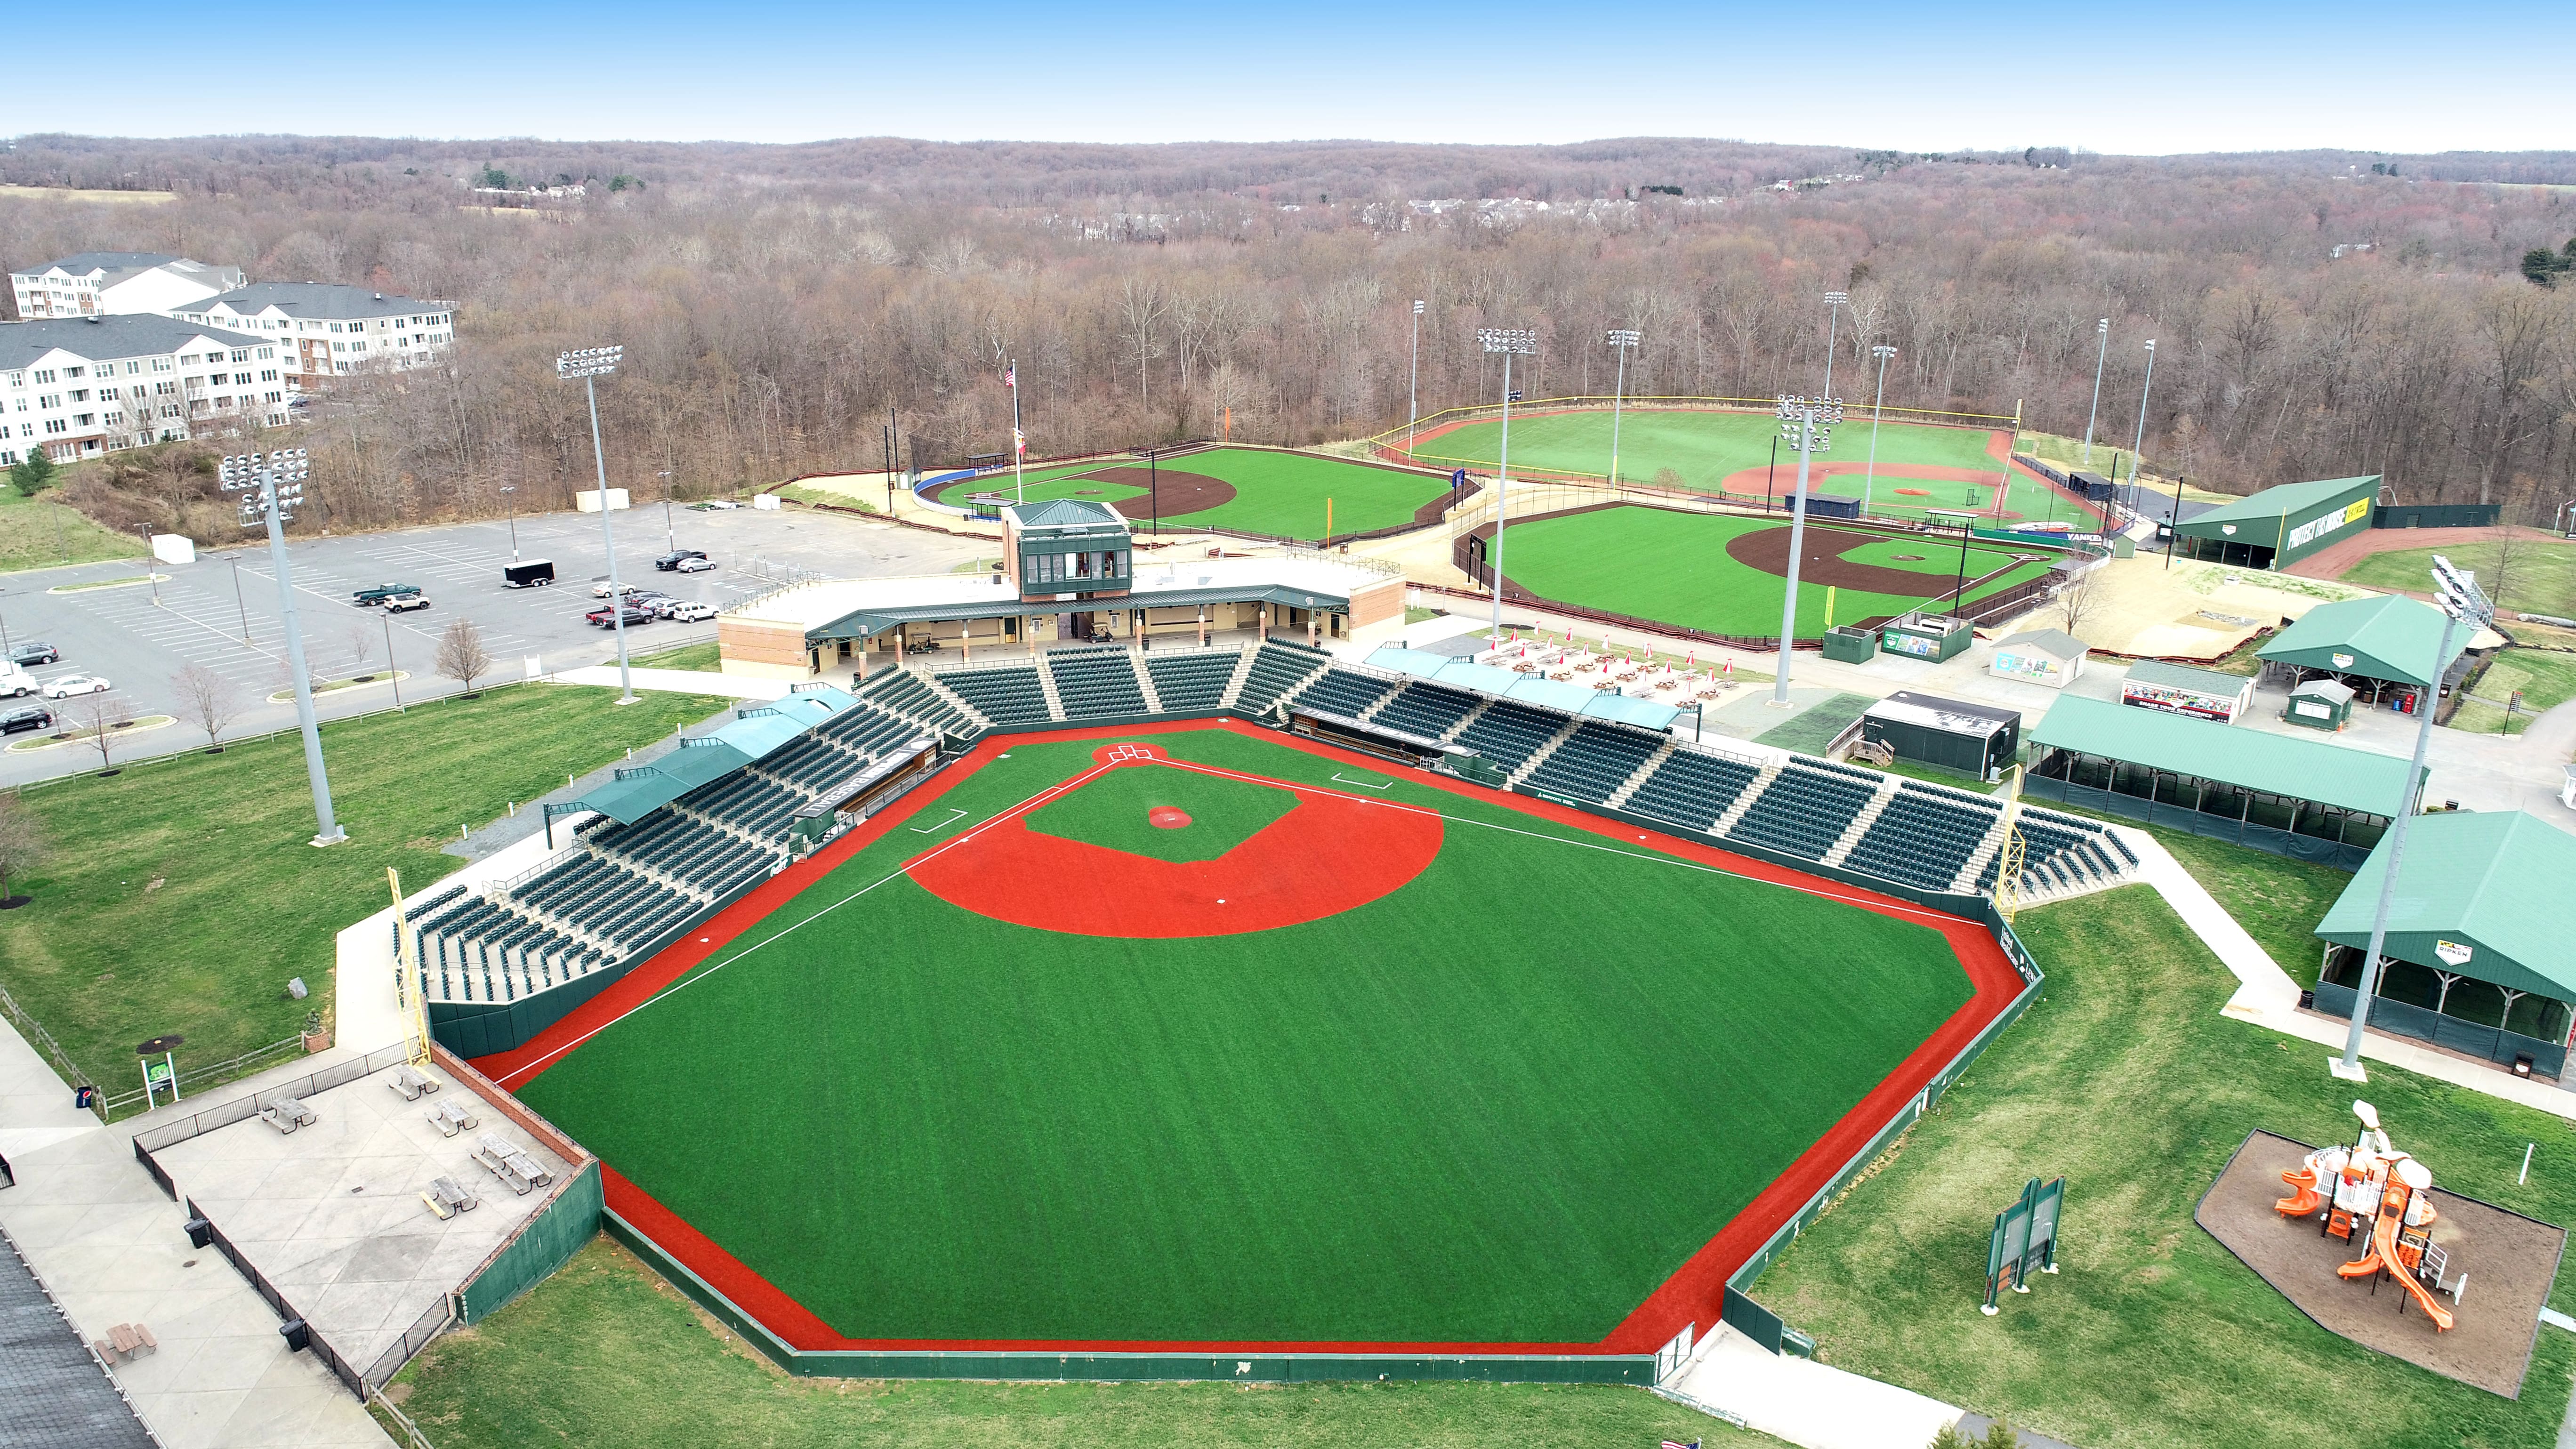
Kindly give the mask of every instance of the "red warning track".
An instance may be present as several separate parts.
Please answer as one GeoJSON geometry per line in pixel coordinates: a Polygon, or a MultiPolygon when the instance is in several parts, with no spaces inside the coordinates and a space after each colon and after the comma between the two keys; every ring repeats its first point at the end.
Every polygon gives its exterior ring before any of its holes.
{"type": "MultiPolygon", "coordinates": [[[[1725,1281],[2022,991],[2023,981],[1984,927],[1899,900],[1525,796],[1501,794],[1438,776],[1407,772],[1407,781],[1594,834],[1932,928],[1942,933],[1976,989],[1970,999],[1599,1343],[1246,1341],[870,1340],[847,1338],[603,1162],[607,1206],[793,1348],[808,1351],[951,1351],[1418,1354],[1641,1354],[1655,1351],[1688,1323],[1714,1324],[1725,1281]]],[[[477,1059],[476,1067],[505,1088],[519,1085],[586,1038],[650,997],[884,833],[934,805],[947,791],[1014,745],[1065,739],[1135,739],[1199,729],[1227,729],[1364,771],[1383,772],[1383,762],[1239,721],[1189,721],[991,738],[891,808],[729,908],[684,943],[659,954],[520,1050],[477,1059]]],[[[1368,801],[1381,814],[1439,816],[1390,802],[1368,801]]]]}

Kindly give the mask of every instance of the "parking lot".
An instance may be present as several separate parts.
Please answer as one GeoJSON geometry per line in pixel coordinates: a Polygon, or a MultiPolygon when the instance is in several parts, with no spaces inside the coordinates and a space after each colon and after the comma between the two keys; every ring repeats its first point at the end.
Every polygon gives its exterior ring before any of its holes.
{"type": "MultiPolygon", "coordinates": [[[[406,702],[460,689],[435,673],[437,638],[458,617],[474,620],[495,663],[485,682],[614,661],[613,632],[585,623],[607,560],[596,515],[550,514],[517,519],[517,557],[553,560],[559,582],[547,588],[504,589],[501,571],[513,558],[511,528],[497,520],[290,543],[290,570],[308,662],[317,680],[384,671],[388,652],[406,678],[316,696],[323,720],[392,707],[397,686],[406,702]],[[355,591],[388,583],[419,585],[431,606],[393,615],[352,603],[355,591]]],[[[294,725],[294,705],[267,698],[290,687],[277,595],[267,548],[253,534],[248,544],[201,542],[196,563],[155,566],[165,581],[83,589],[76,586],[141,576],[139,559],[0,575],[0,623],[12,643],[42,641],[60,650],[61,659],[28,670],[42,683],[73,674],[104,676],[130,715],[177,715],[180,723],[127,737],[119,756],[150,755],[204,743],[174,681],[184,667],[197,664],[235,685],[243,705],[228,734],[248,736],[294,725]]],[[[678,548],[704,550],[718,567],[707,573],[657,572],[652,563],[668,546],[659,510],[614,515],[619,581],[720,607],[775,586],[797,568],[845,578],[944,572],[991,551],[994,544],[833,515],[745,510],[678,513],[670,526],[678,548]]],[[[98,767],[93,748],[0,751],[0,785],[98,767]]],[[[655,622],[627,629],[630,655],[714,638],[713,622],[655,622]]],[[[43,700],[0,700],[0,714],[43,700]]]]}

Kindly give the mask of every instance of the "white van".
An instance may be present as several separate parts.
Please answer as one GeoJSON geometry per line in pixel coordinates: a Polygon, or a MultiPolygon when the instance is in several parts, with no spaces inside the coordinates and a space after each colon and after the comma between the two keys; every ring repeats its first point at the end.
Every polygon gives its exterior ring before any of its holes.
{"type": "Polygon", "coordinates": [[[41,687],[40,682],[21,667],[14,664],[0,663],[0,695],[11,697],[21,697],[38,692],[41,687]]]}

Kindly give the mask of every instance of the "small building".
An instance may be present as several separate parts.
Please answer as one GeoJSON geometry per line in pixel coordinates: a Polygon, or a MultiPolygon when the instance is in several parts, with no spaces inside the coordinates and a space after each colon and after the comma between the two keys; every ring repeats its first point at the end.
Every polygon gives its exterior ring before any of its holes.
{"type": "Polygon", "coordinates": [[[1936,661],[1945,661],[1966,650],[1972,641],[1973,629],[1968,620],[1916,610],[1884,625],[1880,633],[1880,647],[1885,652],[1936,661]]]}
{"type": "Polygon", "coordinates": [[[2464,671],[2463,656],[2473,645],[2484,649],[2492,636],[2453,628],[2450,656],[2437,660],[2445,624],[2443,613],[2431,605],[2400,595],[2384,595],[2320,605],[2256,650],[2269,672],[2281,673],[2291,685],[2322,676],[2346,684],[2375,704],[2383,700],[2408,713],[2438,678],[2447,681],[2464,671]]]}
{"type": "Polygon", "coordinates": [[[452,302],[424,301],[356,286],[308,282],[252,283],[169,309],[169,315],[204,325],[259,335],[281,347],[287,386],[296,391],[320,386],[322,379],[366,371],[400,371],[432,363],[453,345],[452,302]]]}
{"type": "Polygon", "coordinates": [[[2278,485],[2189,518],[2178,524],[2179,550],[2191,558],[2260,570],[2276,570],[2371,527],[2373,508],[2382,487],[2379,474],[2278,485]]]}
{"type": "MultiPolygon", "coordinates": [[[[2576,875],[2576,836],[2521,811],[2428,813],[2413,822],[2382,940],[2382,970],[2368,1016],[2372,1028],[2419,1039],[2540,1076],[2561,1076],[2576,1002],[2576,967],[2566,947],[2576,936],[2576,903],[2566,886],[2576,875]]],[[[2314,933],[2328,943],[2315,998],[2318,1011],[2350,1018],[2390,855],[2384,842],[2363,864],[2314,933]]]]}
{"type": "Polygon", "coordinates": [[[2061,688],[2082,674],[2088,650],[2084,643],[2062,630],[2040,629],[2012,635],[1997,643],[1988,671],[1995,677],[2061,688]]]}
{"type": "Polygon", "coordinates": [[[2318,678],[2292,689],[2283,717],[2286,723],[2338,733],[2348,726],[2354,691],[2348,686],[2331,679],[2318,678]]]}
{"type": "Polygon", "coordinates": [[[2113,480],[2098,473],[2078,470],[2067,474],[2070,486],[2079,492],[2088,502],[2099,503],[2109,501],[2118,490],[2113,480]]]}
{"type": "Polygon", "coordinates": [[[1889,750],[1895,757],[1963,772],[1984,780],[1995,780],[2015,761],[2019,749],[2021,715],[2016,711],[1947,699],[1909,691],[1899,691],[1866,708],[1861,719],[1863,741],[1889,750]]]}
{"type": "Polygon", "coordinates": [[[1107,505],[1080,500],[1061,499],[1011,505],[1000,510],[1004,527],[1003,572],[1027,600],[1072,601],[1128,593],[1132,578],[1132,543],[1126,518],[1107,505]]]}
{"type": "Polygon", "coordinates": [[[2132,664],[2122,688],[2121,704],[2232,724],[2251,706],[2254,678],[2155,660],[2139,660],[2132,664]]]}

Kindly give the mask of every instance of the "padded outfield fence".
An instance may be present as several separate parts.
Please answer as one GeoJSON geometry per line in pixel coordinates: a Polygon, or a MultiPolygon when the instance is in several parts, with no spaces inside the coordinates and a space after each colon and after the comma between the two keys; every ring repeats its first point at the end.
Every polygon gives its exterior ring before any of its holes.
{"type": "MultiPolygon", "coordinates": [[[[1643,396],[1571,395],[1512,402],[1508,409],[1514,417],[1570,412],[1610,412],[1615,409],[1662,412],[1686,411],[1772,415],[1778,411],[1779,399],[1682,396],[1643,396]]],[[[1464,424],[1501,420],[1507,409],[1497,401],[1447,408],[1365,439],[1362,446],[1388,461],[1434,466],[1483,468],[1491,466],[1488,460],[1418,451],[1418,442],[1427,432],[1436,436],[1464,424]]],[[[1878,410],[1886,421],[1987,431],[2018,424],[2015,416],[1889,407],[1878,410]]],[[[1610,482],[1606,472],[1515,469],[1515,475],[1598,483],[1610,482]]],[[[1861,414],[1847,402],[1846,418],[1857,418],[1861,414]]]]}

